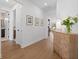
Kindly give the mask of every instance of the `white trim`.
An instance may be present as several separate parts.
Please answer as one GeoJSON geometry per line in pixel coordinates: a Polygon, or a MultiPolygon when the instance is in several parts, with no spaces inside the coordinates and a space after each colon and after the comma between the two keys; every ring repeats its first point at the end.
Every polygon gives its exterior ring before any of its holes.
{"type": "Polygon", "coordinates": [[[10,11],[10,9],[2,8],[0,8],[0,10],[8,12],[10,11]]]}
{"type": "Polygon", "coordinates": [[[33,41],[26,43],[28,44],[22,45],[21,43],[21,48],[24,48],[36,43],[42,40],[43,40],[45,39],[41,39],[39,40],[33,41]]]}
{"type": "Polygon", "coordinates": [[[9,39],[1,39],[1,41],[7,41],[9,39]]]}

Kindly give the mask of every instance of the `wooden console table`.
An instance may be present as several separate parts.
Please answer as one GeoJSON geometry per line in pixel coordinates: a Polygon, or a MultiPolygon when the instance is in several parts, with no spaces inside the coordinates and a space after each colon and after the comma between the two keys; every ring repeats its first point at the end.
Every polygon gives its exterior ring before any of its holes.
{"type": "Polygon", "coordinates": [[[54,51],[63,59],[78,59],[78,49],[77,51],[78,47],[78,34],[70,34],[59,32],[53,31],[54,37],[54,51]]]}

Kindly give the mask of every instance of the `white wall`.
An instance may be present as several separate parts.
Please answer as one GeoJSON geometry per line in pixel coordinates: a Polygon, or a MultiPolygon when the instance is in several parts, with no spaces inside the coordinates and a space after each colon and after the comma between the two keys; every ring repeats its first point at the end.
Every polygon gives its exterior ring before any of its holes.
{"type": "Polygon", "coordinates": [[[12,9],[10,12],[9,10],[9,15],[10,13],[9,18],[9,40],[13,40],[13,14],[12,9]]]}
{"type": "Polygon", "coordinates": [[[48,10],[48,11],[43,10],[44,17],[46,21],[45,22],[45,26],[46,24],[45,29],[45,33],[46,35],[44,36],[48,36],[48,19],[50,19],[50,27],[53,25],[51,24],[56,22],[56,8],[52,8],[52,10],[48,10]]]}
{"type": "Polygon", "coordinates": [[[23,32],[22,28],[23,30],[22,24],[25,24],[21,21],[23,21],[22,18],[22,11],[23,13],[22,9],[22,5],[18,4],[16,5],[15,5],[13,10],[16,10],[15,13],[16,14],[15,19],[15,23],[16,27],[15,25],[16,29],[15,27],[16,33],[16,39],[15,39],[17,44],[18,44],[22,45],[23,43],[22,44],[23,35],[22,30],[23,32]]]}
{"type": "MultiPolygon", "coordinates": [[[[45,19],[43,19],[43,14],[41,9],[31,3],[27,1],[26,2],[22,1],[21,0],[22,5],[21,12],[22,10],[21,14],[20,18],[21,16],[21,20],[18,19],[16,19],[22,23],[20,23],[21,27],[22,30],[20,31],[22,32],[20,36],[17,37],[20,37],[21,35],[22,39],[17,39],[18,43],[20,44],[22,48],[34,43],[42,39],[46,38],[44,29],[45,27],[46,26],[41,26],[27,25],[26,22],[26,15],[30,15],[34,17],[38,17],[39,18],[44,20],[45,22],[45,19]]],[[[33,24],[34,22],[34,18],[33,19],[33,24]]],[[[18,10],[19,10],[19,9],[18,8],[18,10]]],[[[18,18],[18,17],[17,16],[17,18],[18,18]]],[[[17,23],[17,25],[18,25],[18,24],[17,23]]]]}
{"type": "Polygon", "coordinates": [[[52,18],[51,22],[52,21],[55,21],[56,17],[56,8],[54,8],[54,9],[47,11],[44,12],[44,16],[47,18],[52,18]]]}
{"type": "Polygon", "coordinates": [[[42,10],[36,6],[28,2],[26,3],[24,3],[22,10],[23,11],[22,14],[23,17],[22,18],[23,26],[22,24],[23,28],[23,38],[22,42],[23,42],[22,46],[25,46],[26,44],[26,46],[36,42],[46,37],[43,36],[45,35],[44,28],[45,27],[37,26],[32,25],[34,26],[32,26],[26,25],[26,15],[30,15],[34,17],[37,17],[41,19],[43,18],[42,10]]]}
{"type": "Polygon", "coordinates": [[[50,23],[55,23],[56,21],[56,8],[51,9],[53,10],[46,11],[44,12],[44,16],[46,19],[50,19],[50,23]]]}
{"type": "MultiPolygon", "coordinates": [[[[73,16],[77,16],[78,14],[78,0],[57,0],[57,19],[61,19],[59,20],[66,18],[64,17],[73,16]]],[[[77,28],[78,25],[74,25],[76,26],[73,26],[72,32],[77,32],[78,31],[77,28]]]]}
{"type": "Polygon", "coordinates": [[[78,3],[78,0],[57,0],[57,17],[59,18],[63,18],[69,16],[74,16],[78,15],[78,5],[77,7],[78,3]]]}

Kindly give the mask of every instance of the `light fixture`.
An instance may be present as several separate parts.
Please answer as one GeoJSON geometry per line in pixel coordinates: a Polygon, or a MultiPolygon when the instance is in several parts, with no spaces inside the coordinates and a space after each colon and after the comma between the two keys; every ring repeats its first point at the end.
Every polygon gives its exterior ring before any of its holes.
{"type": "Polygon", "coordinates": [[[7,3],[9,0],[6,0],[7,3]]]}
{"type": "Polygon", "coordinates": [[[45,3],[43,4],[46,6],[49,4],[45,3]]]}

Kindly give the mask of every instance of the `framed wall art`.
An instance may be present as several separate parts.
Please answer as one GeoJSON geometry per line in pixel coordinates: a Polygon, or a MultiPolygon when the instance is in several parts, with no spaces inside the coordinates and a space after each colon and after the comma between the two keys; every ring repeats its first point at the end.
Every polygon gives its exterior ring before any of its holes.
{"type": "Polygon", "coordinates": [[[26,24],[29,25],[33,25],[33,16],[27,15],[26,18],[26,24]]]}
{"type": "Polygon", "coordinates": [[[40,26],[44,26],[44,20],[42,19],[40,19],[40,26]]]}
{"type": "Polygon", "coordinates": [[[35,17],[35,26],[39,26],[39,18],[35,17]]]}

